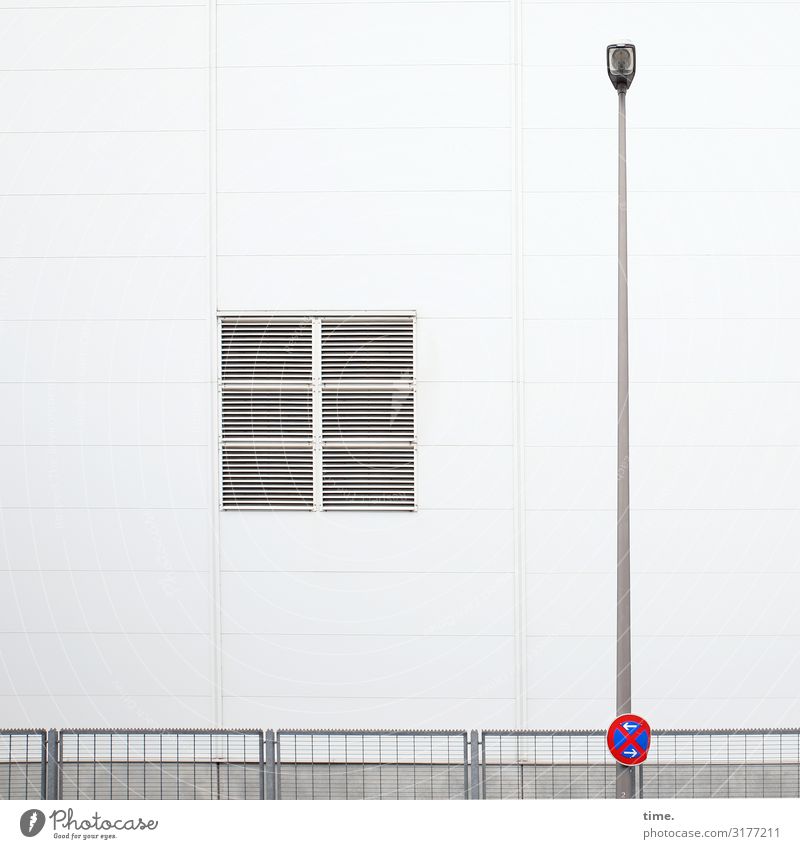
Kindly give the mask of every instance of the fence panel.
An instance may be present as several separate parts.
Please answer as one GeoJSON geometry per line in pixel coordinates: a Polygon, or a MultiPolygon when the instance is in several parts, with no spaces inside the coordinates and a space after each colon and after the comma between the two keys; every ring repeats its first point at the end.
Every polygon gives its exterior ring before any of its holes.
{"type": "Polygon", "coordinates": [[[482,736],[483,766],[483,797],[487,799],[582,799],[615,798],[615,762],[607,751],[604,731],[583,730],[578,731],[485,731],[482,736]]]}
{"type": "Polygon", "coordinates": [[[650,751],[642,769],[644,798],[800,798],[800,729],[746,729],[742,730],[701,730],[655,731],[650,751]]]}
{"type": "Polygon", "coordinates": [[[467,799],[469,786],[467,746],[467,733],[463,731],[391,731],[357,730],[338,731],[280,730],[276,736],[277,796],[282,799],[467,799]]]}
{"type": "Polygon", "coordinates": [[[44,799],[46,794],[46,732],[38,730],[0,730],[0,800],[11,800],[44,799]]]}
{"type": "MultiPolygon", "coordinates": [[[[800,798],[800,729],[763,729],[723,730],[654,731],[649,755],[636,777],[642,798],[800,798]]],[[[615,798],[616,764],[606,749],[605,732],[600,730],[560,731],[489,731],[483,733],[483,798],[508,799],[615,798]]]]}
{"type": "Polygon", "coordinates": [[[264,799],[263,733],[257,730],[229,731],[174,729],[71,729],[60,732],[60,799],[143,799],[156,800],[197,799],[201,800],[264,799]]]}

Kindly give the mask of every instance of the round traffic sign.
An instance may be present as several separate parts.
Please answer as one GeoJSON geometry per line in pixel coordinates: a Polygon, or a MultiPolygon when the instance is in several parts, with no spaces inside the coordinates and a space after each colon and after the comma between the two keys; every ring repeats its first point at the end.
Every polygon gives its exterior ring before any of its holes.
{"type": "Polygon", "coordinates": [[[633,714],[625,714],[616,718],[611,724],[607,733],[607,745],[612,756],[620,763],[626,766],[632,766],[642,763],[647,757],[651,740],[651,729],[646,720],[640,716],[633,714]]]}

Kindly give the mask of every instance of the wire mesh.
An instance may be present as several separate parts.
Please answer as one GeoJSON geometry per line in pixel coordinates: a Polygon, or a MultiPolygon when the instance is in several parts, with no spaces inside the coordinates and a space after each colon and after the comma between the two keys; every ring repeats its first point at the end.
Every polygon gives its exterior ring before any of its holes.
{"type": "Polygon", "coordinates": [[[46,732],[35,730],[0,730],[0,800],[44,799],[46,792],[46,732]]]}
{"type": "Polygon", "coordinates": [[[276,762],[278,799],[329,799],[336,800],[359,799],[465,799],[468,793],[467,733],[460,731],[434,731],[430,732],[353,730],[332,731],[281,730],[276,735],[276,762]]]}
{"type": "Polygon", "coordinates": [[[800,798],[800,729],[713,730],[655,731],[648,758],[642,766],[643,798],[800,798]]]}
{"type": "MultiPolygon", "coordinates": [[[[800,729],[763,729],[723,730],[653,731],[651,749],[636,779],[642,798],[800,798],[800,729]]],[[[484,799],[512,799],[615,798],[616,763],[607,751],[604,730],[581,731],[492,731],[483,733],[482,781],[484,799]]]]}
{"type": "MultiPolygon", "coordinates": [[[[275,796],[286,799],[454,799],[480,796],[489,799],[590,799],[615,797],[616,764],[606,749],[604,730],[487,731],[469,748],[467,731],[285,730],[277,732],[174,729],[68,729],[58,735],[58,762],[48,763],[47,733],[39,730],[0,730],[0,800],[45,799],[48,774],[57,778],[59,799],[261,799],[275,796]]],[[[636,769],[638,794],[647,799],[698,798],[800,798],[800,729],[655,730],[647,761],[636,769]]]]}
{"type": "Polygon", "coordinates": [[[62,731],[60,739],[60,799],[206,800],[259,799],[264,798],[263,735],[262,731],[166,730],[116,730],[73,729],[62,731]]]}
{"type": "Polygon", "coordinates": [[[615,794],[615,763],[608,752],[605,743],[605,731],[553,731],[531,732],[499,731],[484,732],[482,737],[483,767],[482,781],[484,799],[582,799],[613,798],[615,794]]]}

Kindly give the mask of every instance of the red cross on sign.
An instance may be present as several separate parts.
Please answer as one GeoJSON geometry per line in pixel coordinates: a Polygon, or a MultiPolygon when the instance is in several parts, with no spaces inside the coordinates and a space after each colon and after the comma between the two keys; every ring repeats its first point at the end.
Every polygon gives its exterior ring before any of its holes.
{"type": "Polygon", "coordinates": [[[647,757],[651,740],[651,730],[647,721],[638,715],[626,714],[616,718],[611,724],[607,733],[607,745],[612,756],[620,763],[626,766],[632,766],[642,763],[647,757]]]}

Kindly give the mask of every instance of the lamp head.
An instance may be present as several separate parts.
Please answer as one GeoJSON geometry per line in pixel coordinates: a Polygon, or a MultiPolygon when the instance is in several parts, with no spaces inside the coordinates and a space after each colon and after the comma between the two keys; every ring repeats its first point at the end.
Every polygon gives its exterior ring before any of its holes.
{"type": "Polygon", "coordinates": [[[610,44],[607,48],[607,67],[609,76],[614,86],[618,91],[628,89],[634,77],[636,68],[636,53],[634,44],[624,43],[610,44]]]}

